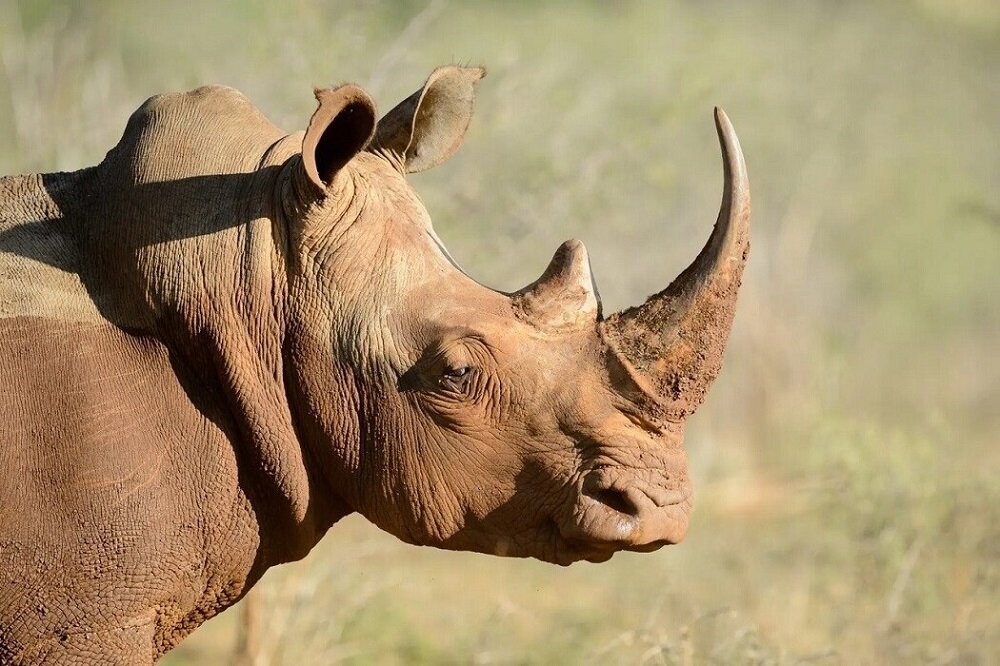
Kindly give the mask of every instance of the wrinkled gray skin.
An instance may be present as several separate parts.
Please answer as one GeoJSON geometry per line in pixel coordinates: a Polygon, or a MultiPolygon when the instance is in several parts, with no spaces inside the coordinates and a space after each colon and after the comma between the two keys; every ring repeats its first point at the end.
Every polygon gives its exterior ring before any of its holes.
{"type": "Polygon", "coordinates": [[[0,179],[0,459],[6,481],[0,484],[0,663],[151,663],[205,620],[240,599],[269,566],[303,557],[333,523],[355,510],[405,542],[557,562],[603,561],[619,550],[649,551],[684,538],[691,491],[682,444],[684,424],[719,369],[747,249],[749,205],[743,160],[728,120],[717,114],[727,170],[723,210],[709,244],[688,271],[644,305],[603,319],[585,251],[579,242],[564,243],[541,279],[515,294],[498,293],[473,282],[449,260],[405,174],[439,165],[458,149],[470,120],[478,68],[444,67],[378,123],[373,102],[356,85],[315,91],[319,105],[305,132],[285,136],[233,89],[213,87],[150,99],[132,116],[122,139],[99,166],[77,172],[0,179]]]}

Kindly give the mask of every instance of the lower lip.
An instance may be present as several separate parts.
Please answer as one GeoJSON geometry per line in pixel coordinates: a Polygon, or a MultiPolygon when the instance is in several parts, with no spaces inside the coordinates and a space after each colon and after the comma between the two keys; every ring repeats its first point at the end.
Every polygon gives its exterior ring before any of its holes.
{"type": "Polygon", "coordinates": [[[598,554],[589,555],[583,559],[586,561],[592,563],[602,563],[607,561],[611,559],[616,551],[605,551],[598,554]]]}

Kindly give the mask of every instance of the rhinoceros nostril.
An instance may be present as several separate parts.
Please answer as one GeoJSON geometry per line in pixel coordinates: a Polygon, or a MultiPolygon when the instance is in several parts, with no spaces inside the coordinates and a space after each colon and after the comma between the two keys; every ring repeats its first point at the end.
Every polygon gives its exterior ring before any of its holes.
{"type": "Polygon", "coordinates": [[[630,516],[637,516],[639,513],[639,509],[626,493],[613,488],[606,488],[602,489],[585,489],[584,494],[618,512],[630,516]]]}

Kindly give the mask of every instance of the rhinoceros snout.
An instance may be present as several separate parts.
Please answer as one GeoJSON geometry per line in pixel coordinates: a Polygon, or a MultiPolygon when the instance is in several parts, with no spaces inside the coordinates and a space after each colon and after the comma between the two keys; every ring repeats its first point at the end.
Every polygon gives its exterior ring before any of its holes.
{"type": "Polygon", "coordinates": [[[614,482],[608,481],[608,475],[598,470],[584,478],[579,497],[571,515],[559,525],[560,534],[564,540],[581,548],[611,552],[621,550],[648,552],[683,540],[688,529],[690,506],[690,491],[686,487],[670,490],[649,485],[638,479],[633,480],[616,474],[614,482]]]}

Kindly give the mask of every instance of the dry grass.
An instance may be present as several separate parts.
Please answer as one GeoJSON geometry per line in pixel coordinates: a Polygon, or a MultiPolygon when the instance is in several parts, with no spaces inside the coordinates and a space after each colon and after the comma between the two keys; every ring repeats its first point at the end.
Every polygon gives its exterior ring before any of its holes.
{"type": "MultiPolygon", "coordinates": [[[[725,371],[688,433],[699,503],[687,543],[649,556],[619,556],[606,565],[560,569],[541,564],[410,548],[353,518],[338,526],[306,561],[272,571],[259,588],[251,647],[259,664],[398,663],[990,663],[1000,651],[1000,484],[995,477],[1000,427],[1000,189],[1000,78],[1000,11],[989,0],[779,3],[393,3],[349,2],[98,3],[0,0],[0,173],[64,169],[95,163],[116,141],[131,110],[150,94],[216,81],[241,87],[281,126],[297,130],[311,113],[310,85],[350,79],[369,87],[385,110],[416,88],[434,65],[459,59],[489,66],[467,146],[449,165],[413,179],[456,257],[482,281],[508,290],[535,278],[560,240],[576,236],[588,243],[607,307],[622,307],[663,286],[694,255],[714,218],[721,185],[710,107],[723,104],[740,132],[754,182],[754,247],[725,371]]],[[[168,663],[221,663],[233,657],[243,623],[236,609],[207,624],[168,659],[168,663]]]]}

